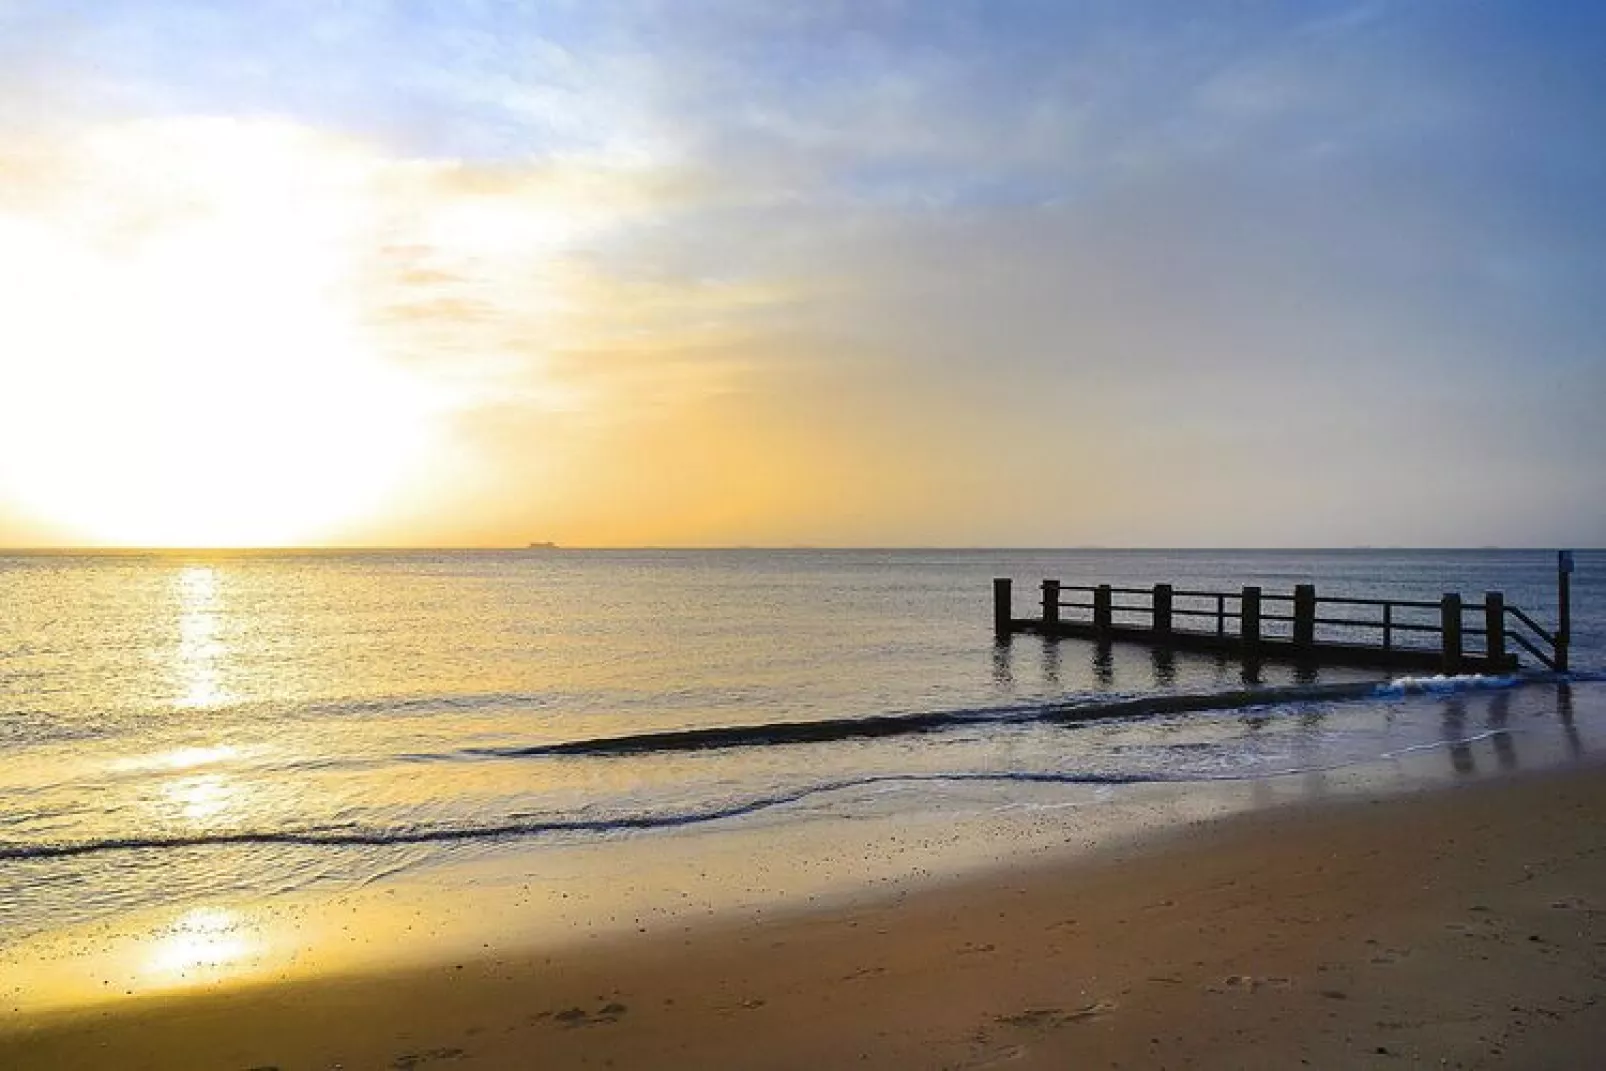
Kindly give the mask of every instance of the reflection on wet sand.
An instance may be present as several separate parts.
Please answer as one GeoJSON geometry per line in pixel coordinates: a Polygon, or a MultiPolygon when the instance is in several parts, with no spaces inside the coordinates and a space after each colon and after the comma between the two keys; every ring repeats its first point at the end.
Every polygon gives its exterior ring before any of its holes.
{"type": "Polygon", "coordinates": [[[1576,758],[1582,756],[1585,750],[1581,736],[1576,726],[1575,720],[1573,687],[1571,683],[1563,681],[1557,685],[1556,695],[1558,715],[1561,722],[1571,757],[1576,758]]]}
{"type": "Polygon", "coordinates": [[[1497,692],[1492,701],[1487,724],[1493,732],[1492,741],[1500,770],[1513,771],[1518,768],[1519,762],[1515,744],[1514,735],[1507,727],[1510,715],[1511,695],[1509,691],[1497,692]]]}
{"type": "Polygon", "coordinates": [[[1449,753],[1452,766],[1456,773],[1466,775],[1476,773],[1476,760],[1470,745],[1466,740],[1466,702],[1459,696],[1452,696],[1445,701],[1445,709],[1442,722],[1444,738],[1449,745],[1449,753]]]}
{"type": "Polygon", "coordinates": [[[217,907],[198,907],[188,911],[176,919],[168,929],[153,938],[145,967],[146,973],[161,978],[188,979],[199,973],[223,976],[231,973],[237,964],[255,951],[257,946],[235,912],[217,907]]]}

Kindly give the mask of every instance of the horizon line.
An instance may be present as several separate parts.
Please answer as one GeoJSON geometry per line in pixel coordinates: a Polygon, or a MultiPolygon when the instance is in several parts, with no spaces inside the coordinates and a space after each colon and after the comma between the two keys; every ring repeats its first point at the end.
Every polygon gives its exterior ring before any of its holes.
{"type": "Polygon", "coordinates": [[[1153,552],[1176,551],[1294,552],[1449,551],[1598,552],[1606,547],[1541,545],[1444,545],[1420,544],[1275,545],[1198,544],[1192,545],[1126,544],[1076,544],[1054,545],[1018,544],[832,544],[776,543],[768,544],[556,544],[533,546],[497,544],[337,544],[224,546],[48,545],[0,547],[0,555],[97,554],[410,553],[558,553],[608,551],[726,552],[733,551],[806,552],[836,551],[849,552],[885,551],[1003,552],[1153,552]]]}

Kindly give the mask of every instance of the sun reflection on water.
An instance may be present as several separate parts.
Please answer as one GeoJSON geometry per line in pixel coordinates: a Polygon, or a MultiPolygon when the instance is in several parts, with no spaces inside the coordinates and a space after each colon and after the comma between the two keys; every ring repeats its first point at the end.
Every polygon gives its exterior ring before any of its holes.
{"type": "Polygon", "coordinates": [[[223,682],[223,667],[230,650],[221,638],[223,603],[220,593],[218,570],[209,566],[189,566],[180,571],[175,580],[175,592],[179,613],[179,641],[175,654],[174,672],[180,691],[176,704],[182,708],[205,708],[219,705],[229,698],[223,682]]]}
{"type": "Polygon", "coordinates": [[[210,746],[187,746],[117,759],[110,764],[110,768],[117,771],[148,771],[187,770],[202,766],[229,761],[240,756],[240,749],[232,745],[221,744],[210,746]]]}
{"type": "Polygon", "coordinates": [[[228,760],[238,756],[238,749],[230,745],[217,745],[209,747],[187,747],[175,749],[158,757],[159,764],[170,769],[186,769],[228,760]]]}
{"type": "Polygon", "coordinates": [[[238,793],[236,786],[225,775],[210,773],[183,777],[164,784],[161,795],[175,813],[191,821],[200,822],[228,812],[234,807],[238,793]]]}

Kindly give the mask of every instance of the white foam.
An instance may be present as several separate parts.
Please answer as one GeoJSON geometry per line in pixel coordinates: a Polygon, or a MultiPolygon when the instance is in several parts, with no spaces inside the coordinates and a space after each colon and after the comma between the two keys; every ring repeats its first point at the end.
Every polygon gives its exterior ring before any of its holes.
{"type": "Polygon", "coordinates": [[[1378,686],[1377,695],[1398,695],[1453,692],[1457,691],[1505,688],[1515,686],[1519,681],[1518,677],[1509,675],[1505,676],[1477,674],[1451,675],[1441,675],[1397,678],[1378,686]]]}

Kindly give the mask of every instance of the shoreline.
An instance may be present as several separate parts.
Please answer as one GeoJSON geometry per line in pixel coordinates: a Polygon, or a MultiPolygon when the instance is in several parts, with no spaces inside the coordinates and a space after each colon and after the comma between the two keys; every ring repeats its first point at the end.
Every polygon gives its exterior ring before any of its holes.
{"type": "Polygon", "coordinates": [[[772,918],[695,922],[551,949],[484,950],[454,963],[152,996],[128,1004],[0,1019],[0,1062],[9,1067],[489,1067],[613,1062],[614,1066],[925,1066],[1204,1065],[1346,1065],[1385,1059],[1560,1066],[1590,1057],[1606,1020],[1606,768],[1583,764],[1400,795],[1377,794],[1196,821],[1071,860],[1033,860],[880,900],[780,913],[772,918]]]}

